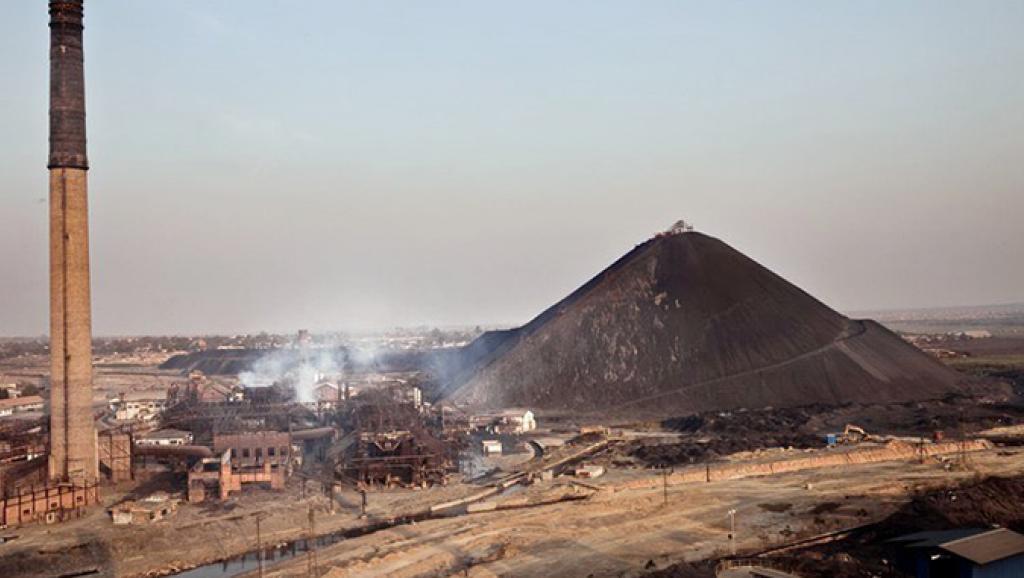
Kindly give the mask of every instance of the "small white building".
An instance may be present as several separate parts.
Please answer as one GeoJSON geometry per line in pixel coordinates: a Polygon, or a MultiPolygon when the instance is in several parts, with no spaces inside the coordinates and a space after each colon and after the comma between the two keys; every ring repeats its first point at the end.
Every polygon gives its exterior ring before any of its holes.
{"type": "Polygon", "coordinates": [[[497,454],[499,455],[503,452],[502,444],[500,440],[482,440],[482,449],[484,454],[487,455],[497,454]]]}
{"type": "Polygon", "coordinates": [[[0,383],[0,390],[5,391],[6,393],[6,397],[9,399],[17,398],[21,395],[21,391],[16,383],[0,383]]]}
{"type": "Polygon", "coordinates": [[[115,411],[115,419],[123,421],[140,420],[146,421],[154,419],[165,408],[167,401],[167,391],[129,392],[122,396],[115,411]]]}
{"type": "Polygon", "coordinates": [[[470,426],[475,429],[484,429],[495,432],[524,433],[535,430],[537,426],[534,414],[531,410],[515,409],[510,409],[497,412],[474,415],[470,419],[470,426]]]}
{"type": "Polygon", "coordinates": [[[535,416],[533,412],[529,410],[526,410],[520,414],[517,414],[514,419],[514,423],[518,424],[522,432],[527,432],[535,430],[537,427],[535,416]]]}

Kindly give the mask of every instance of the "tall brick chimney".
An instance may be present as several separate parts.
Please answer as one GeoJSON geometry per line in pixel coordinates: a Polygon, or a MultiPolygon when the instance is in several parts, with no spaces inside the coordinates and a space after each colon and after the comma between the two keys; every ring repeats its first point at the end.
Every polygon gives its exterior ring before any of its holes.
{"type": "Polygon", "coordinates": [[[87,170],[83,57],[83,0],[54,0],[49,2],[51,40],[50,49],[50,147],[48,167],[50,174],[50,310],[51,399],[49,474],[50,481],[83,483],[97,481],[98,463],[96,434],[92,410],[91,314],[87,198],[87,170]]]}

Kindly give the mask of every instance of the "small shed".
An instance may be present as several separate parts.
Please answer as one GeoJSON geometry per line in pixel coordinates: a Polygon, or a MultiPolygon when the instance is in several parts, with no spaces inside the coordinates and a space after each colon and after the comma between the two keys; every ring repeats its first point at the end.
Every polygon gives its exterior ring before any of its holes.
{"type": "Polygon", "coordinates": [[[488,455],[493,454],[501,454],[503,450],[501,440],[482,440],[482,447],[484,454],[488,455]]]}

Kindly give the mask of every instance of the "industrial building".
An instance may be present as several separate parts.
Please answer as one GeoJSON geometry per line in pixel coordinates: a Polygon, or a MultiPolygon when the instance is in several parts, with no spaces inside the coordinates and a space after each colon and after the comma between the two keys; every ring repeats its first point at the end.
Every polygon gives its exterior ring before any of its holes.
{"type": "Polygon", "coordinates": [[[477,413],[469,417],[469,424],[472,429],[483,430],[495,433],[525,433],[535,430],[537,426],[535,416],[531,410],[521,409],[507,409],[502,411],[477,413]]]}
{"type": "Polygon", "coordinates": [[[155,419],[165,407],[167,402],[167,393],[164,389],[159,391],[127,392],[118,401],[115,413],[115,419],[122,421],[140,420],[147,421],[155,419]]]}
{"type": "Polygon", "coordinates": [[[220,499],[226,499],[231,492],[241,491],[243,484],[263,484],[274,490],[282,490],[293,466],[293,451],[291,434],[284,432],[264,432],[215,436],[213,446],[217,457],[205,458],[198,461],[188,474],[188,501],[194,503],[203,502],[213,490],[220,499]]]}
{"type": "Polygon", "coordinates": [[[7,399],[19,397],[22,393],[17,383],[0,383],[0,391],[7,399]]]}
{"type": "Polygon", "coordinates": [[[39,396],[27,396],[3,399],[0,399],[0,417],[9,416],[19,413],[34,411],[42,411],[44,407],[44,400],[39,396]]]}
{"type": "Polygon", "coordinates": [[[182,446],[191,445],[195,439],[191,432],[175,429],[161,429],[136,436],[134,442],[138,446],[182,446]]]}
{"type": "Polygon", "coordinates": [[[919,532],[891,540],[890,544],[895,544],[897,567],[902,571],[917,578],[1013,578],[1024,576],[1024,535],[1005,528],[988,529],[968,528],[942,531],[919,532]]]}

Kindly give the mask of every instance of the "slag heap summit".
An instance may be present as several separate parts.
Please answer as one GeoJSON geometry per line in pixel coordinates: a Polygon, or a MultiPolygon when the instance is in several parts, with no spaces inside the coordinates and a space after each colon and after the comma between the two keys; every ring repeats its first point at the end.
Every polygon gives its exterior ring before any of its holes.
{"type": "Polygon", "coordinates": [[[880,403],[939,398],[958,390],[958,375],[875,322],[848,319],[718,239],[679,226],[639,245],[584,285],[519,329],[485,334],[467,348],[466,368],[449,389],[452,401],[478,407],[520,406],[555,411],[664,416],[711,410],[863,402],[880,403]]]}

